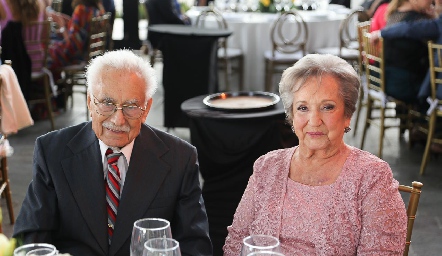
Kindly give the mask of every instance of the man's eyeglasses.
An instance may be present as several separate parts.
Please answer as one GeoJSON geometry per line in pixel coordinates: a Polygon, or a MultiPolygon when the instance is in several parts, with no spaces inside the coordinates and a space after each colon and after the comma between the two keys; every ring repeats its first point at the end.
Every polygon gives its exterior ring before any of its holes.
{"type": "Polygon", "coordinates": [[[110,102],[104,102],[106,101],[100,102],[93,94],[94,99],[93,101],[97,108],[96,111],[99,115],[105,116],[109,116],[116,112],[118,110],[122,110],[123,113],[126,118],[133,119],[138,119],[146,109],[146,107],[143,108],[138,106],[135,104],[125,105],[117,104],[110,102]],[[120,107],[117,106],[120,105],[120,107]]]}

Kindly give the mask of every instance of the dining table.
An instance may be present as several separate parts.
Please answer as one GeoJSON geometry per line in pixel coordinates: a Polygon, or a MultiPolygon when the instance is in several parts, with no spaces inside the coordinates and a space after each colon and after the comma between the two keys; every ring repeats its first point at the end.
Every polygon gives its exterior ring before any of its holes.
{"type": "MultiPolygon", "coordinates": [[[[227,234],[227,228],[232,222],[233,216],[251,175],[253,171],[253,164],[258,157],[272,150],[294,146],[298,144],[298,139],[289,126],[285,121],[285,115],[283,105],[281,101],[267,108],[252,108],[245,111],[237,109],[227,110],[220,108],[210,107],[203,102],[204,99],[211,96],[206,94],[194,97],[185,101],[181,105],[181,109],[189,118],[190,139],[192,144],[197,148],[201,175],[204,181],[202,191],[209,222],[209,232],[214,250],[213,256],[222,256],[222,250],[227,234]]],[[[247,92],[251,94],[258,94],[262,92],[247,92]]]]}
{"type": "Polygon", "coordinates": [[[187,127],[188,120],[186,115],[181,112],[180,105],[185,100],[202,94],[213,93],[218,91],[217,53],[218,39],[222,37],[227,37],[231,35],[232,31],[228,29],[208,29],[182,25],[161,24],[148,26],[148,30],[156,34],[160,37],[158,48],[162,52],[163,64],[163,71],[162,82],[164,90],[164,127],[170,128],[181,127],[187,127]]]}
{"type": "MultiPolygon", "coordinates": [[[[270,33],[272,26],[279,16],[279,13],[241,12],[222,11],[222,15],[226,22],[228,27],[233,32],[227,41],[228,47],[241,49],[244,55],[244,82],[243,86],[244,90],[264,90],[265,70],[264,52],[272,49],[270,33]]],[[[326,9],[311,11],[298,10],[301,16],[306,23],[308,32],[308,38],[306,46],[307,53],[314,53],[316,49],[328,47],[336,47],[340,45],[339,32],[340,24],[351,10],[339,5],[331,5],[326,9]]],[[[210,7],[193,7],[185,13],[191,20],[194,25],[197,18],[200,13],[210,7]]],[[[216,20],[206,20],[207,27],[216,26],[216,20]]]]}

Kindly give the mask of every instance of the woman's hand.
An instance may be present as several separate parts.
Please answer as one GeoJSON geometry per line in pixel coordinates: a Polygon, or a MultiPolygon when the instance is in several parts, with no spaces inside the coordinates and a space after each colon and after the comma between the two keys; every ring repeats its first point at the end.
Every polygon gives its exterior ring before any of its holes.
{"type": "Polygon", "coordinates": [[[379,39],[381,36],[381,31],[379,30],[375,31],[374,31],[370,33],[370,44],[376,44],[379,40],[379,39]]]}

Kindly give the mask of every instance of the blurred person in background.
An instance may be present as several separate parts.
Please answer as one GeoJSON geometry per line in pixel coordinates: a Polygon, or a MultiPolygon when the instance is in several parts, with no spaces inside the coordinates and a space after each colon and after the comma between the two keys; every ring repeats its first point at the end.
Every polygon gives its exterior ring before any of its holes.
{"type": "Polygon", "coordinates": [[[31,99],[34,89],[31,84],[31,76],[32,60],[29,58],[22,34],[22,29],[26,29],[26,25],[33,21],[43,21],[46,17],[46,3],[42,0],[0,0],[0,8],[1,44],[2,50],[1,59],[3,64],[5,60],[12,60],[12,67],[17,76],[22,92],[26,100],[31,99]]]}
{"type": "MultiPolygon", "coordinates": [[[[163,24],[176,24],[189,25],[191,24],[190,19],[181,12],[180,4],[175,0],[146,0],[145,4],[148,14],[148,25],[163,24]]],[[[147,37],[151,45],[154,49],[158,49],[158,46],[161,36],[156,33],[149,31],[147,37]]]]}
{"type": "MultiPolygon", "coordinates": [[[[393,38],[384,40],[384,48],[386,80],[386,93],[391,96],[406,103],[412,104],[417,102],[417,95],[422,82],[428,69],[428,49],[425,41],[406,38],[393,38]]],[[[432,0],[392,0],[389,4],[386,11],[387,27],[402,21],[416,21],[434,18],[434,13],[432,10],[432,0]]],[[[397,111],[402,112],[407,110],[396,109],[397,111]]]]}
{"type": "MultiPolygon", "coordinates": [[[[404,39],[404,38],[416,40],[424,40],[422,41],[432,40],[439,44],[442,44],[442,16],[440,15],[442,12],[442,0],[436,0],[434,9],[439,18],[435,19],[432,19],[416,21],[400,22],[378,31],[372,32],[371,35],[371,42],[375,44],[380,37],[386,39],[404,39]]],[[[417,94],[418,102],[417,109],[422,112],[426,112],[429,107],[426,98],[431,95],[430,72],[428,71],[420,86],[418,96],[417,94]]],[[[410,141],[414,143],[416,142],[425,144],[427,139],[427,135],[423,133],[417,128],[413,128],[410,132],[410,141]]],[[[438,143],[434,143],[429,147],[433,152],[442,153],[442,148],[438,143]]],[[[438,87],[436,94],[438,98],[442,99],[442,87],[438,87]]]]}
{"type": "Polygon", "coordinates": [[[93,17],[96,17],[104,14],[104,9],[100,2],[102,0],[73,0],[72,3],[74,10],[71,17],[52,12],[51,17],[58,25],[61,36],[60,40],[50,45],[49,53],[48,67],[52,72],[56,81],[60,77],[60,69],[68,65],[77,64],[85,60],[86,49],[90,28],[90,23],[93,17]]]}

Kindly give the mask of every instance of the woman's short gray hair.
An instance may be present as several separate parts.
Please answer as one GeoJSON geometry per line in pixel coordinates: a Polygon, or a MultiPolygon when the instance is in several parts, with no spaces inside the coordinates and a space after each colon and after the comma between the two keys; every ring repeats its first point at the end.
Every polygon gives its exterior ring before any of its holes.
{"type": "Polygon", "coordinates": [[[303,87],[306,81],[311,77],[321,78],[325,75],[330,75],[337,79],[339,86],[339,92],[343,99],[345,106],[345,117],[351,118],[356,108],[356,104],[358,99],[360,85],[361,85],[359,76],[353,67],[346,61],[336,56],[328,54],[308,54],[298,61],[292,66],[288,68],[283,72],[279,87],[279,91],[285,110],[287,122],[292,125],[293,119],[293,103],[294,95],[299,89],[303,87]]]}
{"type": "Polygon", "coordinates": [[[104,71],[115,70],[120,70],[136,74],[145,81],[146,91],[146,100],[151,99],[157,88],[157,83],[155,71],[152,67],[149,62],[138,56],[130,50],[124,49],[120,50],[110,51],[93,59],[87,67],[86,72],[86,78],[89,94],[95,86],[101,86],[102,84],[101,78],[104,71]]]}

